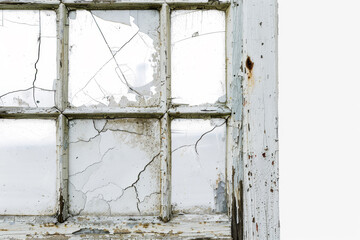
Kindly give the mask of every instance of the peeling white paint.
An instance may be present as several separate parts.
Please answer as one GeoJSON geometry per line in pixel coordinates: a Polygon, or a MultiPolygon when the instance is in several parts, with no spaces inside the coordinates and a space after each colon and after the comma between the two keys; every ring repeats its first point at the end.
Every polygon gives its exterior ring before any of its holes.
{"type": "Polygon", "coordinates": [[[159,120],[125,119],[116,120],[70,120],[69,139],[70,144],[69,151],[69,178],[70,212],[74,215],[154,215],[159,214],[160,207],[159,202],[160,197],[159,176],[160,129],[159,120]]]}
{"type": "Polygon", "coordinates": [[[0,70],[2,77],[2,81],[0,81],[0,106],[15,107],[50,107],[54,106],[56,71],[56,15],[54,11],[42,10],[1,10],[0,39],[0,70]]]}
{"type": "Polygon", "coordinates": [[[159,90],[159,35],[158,31],[159,25],[159,12],[155,10],[138,11],[121,10],[95,11],[77,10],[69,12],[69,100],[71,105],[76,107],[87,106],[96,106],[100,107],[113,106],[158,106],[160,97],[159,90]]]}

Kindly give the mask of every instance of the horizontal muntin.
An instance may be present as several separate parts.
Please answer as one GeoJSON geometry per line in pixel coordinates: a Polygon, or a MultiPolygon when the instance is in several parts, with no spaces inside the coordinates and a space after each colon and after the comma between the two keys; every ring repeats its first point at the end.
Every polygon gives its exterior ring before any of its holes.
{"type": "Polygon", "coordinates": [[[225,106],[180,106],[176,107],[173,107],[166,111],[164,108],[158,107],[148,107],[146,108],[134,107],[116,108],[118,107],[96,108],[92,108],[88,107],[84,108],[68,108],[61,112],[56,107],[48,108],[33,108],[11,107],[0,107],[0,118],[55,118],[61,114],[65,115],[68,118],[110,118],[120,118],[124,117],[141,118],[161,118],[166,112],[173,118],[197,118],[226,117],[231,116],[231,110],[225,106]]]}
{"type": "Polygon", "coordinates": [[[58,117],[61,113],[58,109],[54,107],[50,108],[33,108],[13,107],[0,107],[0,118],[17,118],[21,119],[28,118],[54,118],[58,117]]]}
{"type": "Polygon", "coordinates": [[[202,106],[182,106],[171,108],[168,110],[168,114],[173,118],[213,118],[218,117],[225,118],[231,115],[231,111],[228,107],[224,106],[211,106],[206,105],[202,106]]]}
{"type": "Polygon", "coordinates": [[[134,107],[119,108],[113,107],[108,107],[106,108],[68,108],[63,111],[63,114],[67,117],[71,119],[78,118],[85,118],[89,119],[94,118],[123,118],[127,117],[136,118],[161,118],[164,112],[161,108],[151,107],[146,108],[134,107]]]}

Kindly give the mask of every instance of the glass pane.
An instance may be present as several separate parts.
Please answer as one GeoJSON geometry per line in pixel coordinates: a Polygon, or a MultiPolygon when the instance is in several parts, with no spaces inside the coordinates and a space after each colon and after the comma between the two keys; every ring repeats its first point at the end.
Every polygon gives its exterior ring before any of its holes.
{"type": "Polygon", "coordinates": [[[171,67],[172,95],[173,103],[178,104],[184,104],[197,105],[209,103],[226,102],[225,92],[225,12],[216,10],[178,10],[171,13],[171,67]]]}
{"type": "Polygon", "coordinates": [[[56,209],[56,171],[57,167],[56,162],[56,129],[54,120],[42,120],[24,119],[20,120],[8,119],[0,119],[0,215],[50,215],[55,213],[56,209]]]}
{"type": "Polygon", "coordinates": [[[159,12],[155,10],[137,11],[122,10],[116,11],[93,11],[80,10],[70,12],[69,67],[69,101],[71,105],[76,107],[87,106],[110,107],[123,106],[155,106],[159,104],[160,89],[159,68],[159,12]]]}
{"type": "Polygon", "coordinates": [[[54,106],[54,102],[56,78],[56,51],[57,47],[56,30],[56,15],[54,11],[36,10],[0,10],[0,106],[25,107],[50,107],[54,106]]]}
{"type": "Polygon", "coordinates": [[[205,120],[193,119],[189,120],[185,119],[180,119],[171,121],[172,145],[172,208],[174,213],[221,213],[227,211],[225,181],[226,125],[226,120],[220,119],[205,120]]]}
{"type": "Polygon", "coordinates": [[[160,172],[159,162],[160,142],[159,134],[160,130],[159,120],[151,119],[118,119],[114,120],[70,120],[70,130],[69,134],[70,140],[69,180],[70,212],[75,215],[159,215],[160,188],[159,184],[160,172]]]}

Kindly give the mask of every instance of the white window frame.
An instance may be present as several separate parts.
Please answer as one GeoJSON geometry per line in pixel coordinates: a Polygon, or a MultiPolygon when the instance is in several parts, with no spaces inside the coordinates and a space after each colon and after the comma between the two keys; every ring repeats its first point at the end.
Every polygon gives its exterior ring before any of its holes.
{"type": "Polygon", "coordinates": [[[58,206],[56,217],[0,216],[0,237],[12,237],[16,238],[48,236],[53,237],[59,236],[78,238],[88,236],[92,238],[119,238],[147,236],[188,239],[197,238],[250,239],[279,239],[278,178],[278,115],[277,106],[278,96],[277,53],[277,0],[228,0],[222,1],[190,0],[108,0],[100,1],[78,0],[8,0],[0,0],[0,9],[51,9],[57,12],[57,75],[56,108],[20,108],[0,107],[0,118],[56,119],[57,123],[58,206]],[[68,119],[83,118],[107,118],[121,117],[156,118],[161,119],[161,203],[160,220],[150,217],[89,218],[66,221],[68,214],[68,119]],[[77,9],[158,9],[160,13],[160,62],[161,80],[163,84],[160,108],[110,108],[103,110],[67,108],[68,66],[68,11],[77,9]],[[229,219],[218,215],[179,216],[173,219],[171,215],[171,142],[170,126],[172,118],[215,118],[227,118],[227,142],[226,169],[228,212],[229,219]],[[185,107],[172,107],[170,92],[170,13],[171,9],[218,9],[226,11],[226,66],[227,106],[185,107]],[[108,220],[113,221],[109,226],[108,220]]]}

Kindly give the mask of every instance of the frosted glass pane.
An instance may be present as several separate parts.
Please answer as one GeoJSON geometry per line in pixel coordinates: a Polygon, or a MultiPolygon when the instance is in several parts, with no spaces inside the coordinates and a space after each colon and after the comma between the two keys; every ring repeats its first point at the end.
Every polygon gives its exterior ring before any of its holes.
{"type": "Polygon", "coordinates": [[[159,135],[160,129],[159,120],[151,119],[118,119],[114,120],[71,120],[70,125],[70,141],[69,180],[70,212],[75,215],[159,215],[160,192],[159,181],[160,176],[159,165],[160,139],[159,135]]]}
{"type": "Polygon", "coordinates": [[[84,106],[111,107],[122,106],[155,106],[159,104],[160,89],[159,68],[159,12],[155,10],[132,11],[126,10],[92,11],[79,10],[70,12],[69,55],[69,101],[72,106],[79,107],[84,106]]]}
{"type": "Polygon", "coordinates": [[[172,95],[173,103],[178,104],[184,104],[197,105],[209,103],[212,104],[218,102],[225,102],[226,98],[225,83],[225,12],[216,10],[178,10],[171,13],[171,69],[172,95]]]}
{"type": "Polygon", "coordinates": [[[0,106],[25,107],[50,107],[54,106],[54,102],[56,78],[56,51],[57,47],[56,30],[56,15],[54,11],[36,10],[0,10],[0,106]]]}
{"type": "Polygon", "coordinates": [[[56,209],[56,171],[57,167],[56,162],[56,129],[54,120],[22,120],[0,119],[0,215],[50,215],[55,213],[56,209]]]}
{"type": "Polygon", "coordinates": [[[225,173],[226,123],[224,119],[201,120],[191,120],[179,119],[171,121],[172,145],[172,202],[173,212],[178,213],[218,213],[227,212],[225,182],[225,173]]]}

